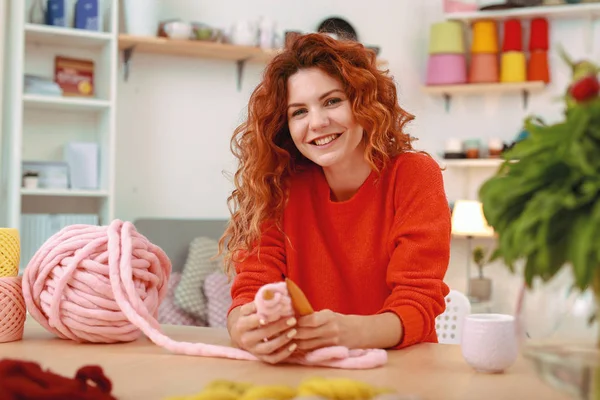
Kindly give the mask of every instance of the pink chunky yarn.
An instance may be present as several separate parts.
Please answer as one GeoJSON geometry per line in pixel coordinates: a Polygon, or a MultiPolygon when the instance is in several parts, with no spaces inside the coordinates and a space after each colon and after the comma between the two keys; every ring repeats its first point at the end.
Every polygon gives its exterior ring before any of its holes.
{"type": "MultiPolygon", "coordinates": [[[[23,276],[23,294],[30,313],[41,325],[61,338],[82,342],[114,343],[135,340],[143,333],[156,344],[175,353],[188,355],[248,360],[258,360],[251,353],[232,347],[199,343],[177,342],[162,333],[157,318],[158,309],[167,292],[167,285],[171,272],[171,263],[164,251],[141,235],[130,222],[115,220],[108,226],[72,225],[65,228],[47,240],[30,261],[23,276]]],[[[382,350],[354,352],[339,348],[317,352],[314,356],[291,361],[308,365],[319,365],[343,368],[371,368],[385,363],[386,353],[382,350]]],[[[260,303],[264,290],[282,291],[281,285],[276,283],[263,286],[257,295],[257,307],[268,309],[260,312],[280,314],[290,303],[286,291],[276,298],[284,305],[260,303]]]]}
{"type": "Polygon", "coordinates": [[[16,277],[0,277],[0,343],[21,340],[23,336],[26,316],[26,308],[21,285],[22,278],[18,276],[16,277]]]}

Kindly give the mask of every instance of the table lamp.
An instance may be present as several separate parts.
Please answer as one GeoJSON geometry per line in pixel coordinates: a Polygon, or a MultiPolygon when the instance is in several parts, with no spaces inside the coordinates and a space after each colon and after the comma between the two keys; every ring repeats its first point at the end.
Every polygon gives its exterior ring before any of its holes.
{"type": "Polygon", "coordinates": [[[482,203],[478,201],[470,200],[457,200],[453,208],[452,215],[452,235],[456,237],[464,237],[468,239],[468,252],[467,275],[467,293],[471,292],[470,284],[471,272],[472,244],[472,239],[476,237],[479,238],[490,238],[495,236],[493,228],[489,226],[484,215],[482,203]]]}

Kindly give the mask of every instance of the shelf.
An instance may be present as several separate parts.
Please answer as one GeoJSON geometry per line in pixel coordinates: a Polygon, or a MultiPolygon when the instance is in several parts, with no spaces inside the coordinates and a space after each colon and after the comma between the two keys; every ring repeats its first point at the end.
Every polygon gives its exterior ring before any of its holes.
{"type": "MultiPolygon", "coordinates": [[[[252,46],[243,46],[228,44],[203,41],[189,40],[177,40],[161,37],[132,36],[125,34],[120,34],[118,47],[123,53],[125,71],[124,72],[124,79],[127,80],[129,75],[130,62],[133,52],[168,55],[193,57],[215,59],[233,61],[237,62],[237,81],[238,91],[241,87],[241,80],[245,63],[249,62],[266,63],[279,53],[277,50],[264,50],[260,48],[252,46]]],[[[383,66],[388,63],[384,60],[379,60],[378,65],[383,66]]]]}
{"type": "Polygon", "coordinates": [[[102,100],[93,98],[73,97],[67,97],[46,95],[28,94],[24,94],[23,99],[24,105],[29,108],[64,111],[101,111],[110,107],[110,102],[106,100],[102,100]]]}
{"type": "Polygon", "coordinates": [[[55,45],[75,47],[82,47],[86,48],[101,47],[110,42],[112,35],[108,33],[80,29],[59,27],[39,24],[25,24],[25,39],[27,43],[46,45],[55,45]]]}
{"type": "Polygon", "coordinates": [[[483,19],[505,20],[511,18],[530,19],[539,17],[559,19],[560,18],[596,18],[600,17],[600,3],[590,3],[586,4],[563,5],[547,6],[538,6],[517,8],[489,11],[446,13],[445,18],[449,20],[473,21],[483,19]]]}
{"type": "Polygon", "coordinates": [[[443,167],[453,167],[462,168],[479,167],[484,168],[491,167],[495,168],[500,166],[504,161],[503,159],[440,159],[439,164],[443,167]]]}
{"type": "Polygon", "coordinates": [[[25,196],[41,196],[64,197],[90,197],[94,198],[101,197],[108,197],[108,192],[101,190],[86,190],[64,189],[29,189],[21,188],[21,194],[25,196]]]}
{"type": "Polygon", "coordinates": [[[527,108],[528,96],[532,93],[539,92],[545,89],[546,83],[542,81],[528,81],[526,82],[504,83],[468,84],[448,85],[438,85],[424,86],[423,91],[428,94],[433,95],[443,95],[446,101],[446,111],[448,111],[452,95],[474,95],[478,94],[507,93],[521,93],[523,97],[523,107],[527,108]]]}
{"type": "Polygon", "coordinates": [[[204,41],[184,40],[176,40],[160,37],[140,37],[123,34],[119,35],[119,49],[123,50],[135,47],[136,52],[146,53],[201,57],[236,61],[264,57],[264,51],[257,47],[241,46],[204,41]]]}
{"type": "Polygon", "coordinates": [[[530,82],[504,83],[478,84],[444,85],[425,86],[423,90],[429,94],[478,94],[501,93],[510,93],[526,91],[532,92],[536,91],[540,91],[544,89],[546,85],[544,81],[532,81],[530,82]]]}

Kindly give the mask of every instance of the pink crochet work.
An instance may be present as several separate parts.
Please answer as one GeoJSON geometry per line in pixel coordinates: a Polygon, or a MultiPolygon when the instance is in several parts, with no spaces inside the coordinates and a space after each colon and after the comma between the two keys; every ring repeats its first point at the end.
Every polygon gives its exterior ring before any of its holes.
{"type": "MultiPolygon", "coordinates": [[[[164,251],[138,232],[132,223],[115,220],[108,226],[74,225],[66,227],[47,240],[30,261],[23,275],[23,294],[31,316],[48,330],[60,337],[82,342],[116,343],[135,340],[143,333],[156,344],[174,353],[189,355],[247,360],[258,360],[252,353],[232,347],[208,344],[176,341],[166,336],[161,330],[156,318],[159,306],[167,292],[167,286],[171,270],[171,263],[164,251]]],[[[341,347],[329,347],[301,356],[292,355],[289,362],[305,365],[355,369],[364,369],[377,367],[387,363],[387,353],[383,350],[351,350],[341,347]]],[[[270,321],[291,313],[291,303],[284,281],[263,286],[256,295],[257,309],[270,321]],[[279,293],[270,301],[264,301],[262,294],[266,289],[279,293]]]]}
{"type": "MultiPolygon", "coordinates": [[[[324,366],[348,369],[364,369],[377,367],[383,365],[387,362],[387,351],[380,349],[351,349],[341,346],[332,346],[323,348],[304,354],[295,354],[288,358],[289,362],[306,365],[319,366],[324,366]]],[[[267,284],[260,288],[255,296],[255,301],[257,312],[265,321],[274,322],[280,319],[294,315],[294,311],[285,281],[277,283],[267,284]],[[267,291],[271,292],[274,296],[264,296],[267,291]]]]}

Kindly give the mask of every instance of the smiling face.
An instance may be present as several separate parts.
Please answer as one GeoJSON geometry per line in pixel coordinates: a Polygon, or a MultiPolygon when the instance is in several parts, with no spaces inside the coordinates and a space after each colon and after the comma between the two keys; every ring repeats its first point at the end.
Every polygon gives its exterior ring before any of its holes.
{"type": "Polygon", "coordinates": [[[350,101],[346,95],[340,82],[318,68],[300,70],[290,77],[287,82],[288,96],[288,106],[287,113],[289,130],[294,144],[305,157],[326,169],[364,159],[362,141],[364,129],[355,121],[352,111],[350,101]]]}

